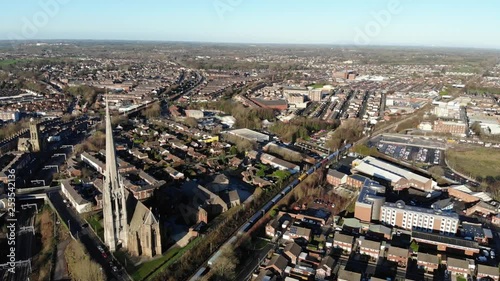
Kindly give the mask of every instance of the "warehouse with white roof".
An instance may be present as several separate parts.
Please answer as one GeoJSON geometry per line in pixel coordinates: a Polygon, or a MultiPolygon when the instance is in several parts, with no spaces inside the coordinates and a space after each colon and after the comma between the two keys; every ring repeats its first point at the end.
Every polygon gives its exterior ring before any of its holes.
{"type": "Polygon", "coordinates": [[[369,156],[362,159],[357,159],[352,162],[353,172],[357,172],[390,183],[393,188],[398,190],[411,187],[428,192],[430,192],[438,184],[430,178],[422,176],[384,161],[369,156]]]}

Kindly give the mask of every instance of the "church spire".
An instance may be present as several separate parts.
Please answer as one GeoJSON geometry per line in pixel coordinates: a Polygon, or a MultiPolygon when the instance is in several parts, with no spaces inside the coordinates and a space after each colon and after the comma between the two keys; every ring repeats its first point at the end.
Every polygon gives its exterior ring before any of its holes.
{"type": "Polygon", "coordinates": [[[128,230],[125,194],[124,189],[120,182],[114,141],[107,93],[105,91],[106,116],[105,114],[106,144],[106,158],[105,181],[103,189],[103,214],[104,226],[105,242],[111,251],[115,251],[118,244],[121,243],[123,247],[127,247],[128,237],[128,230]]]}

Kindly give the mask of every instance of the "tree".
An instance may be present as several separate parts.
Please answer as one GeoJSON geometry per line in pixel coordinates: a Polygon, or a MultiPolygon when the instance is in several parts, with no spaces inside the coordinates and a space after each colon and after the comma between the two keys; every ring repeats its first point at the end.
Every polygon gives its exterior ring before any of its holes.
{"type": "Polygon", "coordinates": [[[197,127],[198,123],[198,122],[195,118],[191,117],[187,117],[184,119],[184,123],[188,126],[192,128],[193,128],[197,127]]]}
{"type": "Polygon", "coordinates": [[[434,166],[430,168],[429,167],[428,171],[432,176],[433,178],[438,179],[444,176],[444,169],[442,167],[438,166],[434,166]]]}
{"type": "Polygon", "coordinates": [[[416,253],[417,251],[418,253],[419,247],[418,243],[414,240],[413,240],[410,246],[410,247],[412,250],[412,251],[416,253]]]}
{"type": "Polygon", "coordinates": [[[363,134],[364,125],[362,121],[358,119],[348,119],[341,124],[335,131],[330,139],[327,141],[326,146],[332,150],[336,150],[340,148],[344,143],[353,143],[357,141],[362,138],[363,134]]]}
{"type": "Polygon", "coordinates": [[[491,185],[491,184],[495,183],[496,180],[495,177],[491,176],[486,176],[485,180],[487,184],[491,185]]]}
{"type": "Polygon", "coordinates": [[[98,264],[92,261],[89,256],[85,251],[83,246],[80,242],[72,240],[65,250],[65,257],[68,267],[68,271],[70,275],[72,280],[81,281],[93,280],[100,281],[104,281],[105,277],[103,272],[98,264]]]}
{"type": "Polygon", "coordinates": [[[481,136],[482,132],[482,131],[479,121],[478,123],[477,121],[473,123],[470,128],[473,132],[475,135],[480,136],[481,136]]]}
{"type": "Polygon", "coordinates": [[[231,148],[229,150],[230,155],[236,155],[238,153],[238,149],[234,146],[231,146],[231,148]]]}
{"type": "Polygon", "coordinates": [[[160,116],[161,112],[161,108],[159,103],[154,103],[153,105],[144,111],[144,116],[149,119],[156,118],[160,116]]]}
{"type": "Polygon", "coordinates": [[[235,280],[236,276],[236,272],[235,271],[239,261],[232,247],[228,247],[223,249],[222,250],[222,254],[214,265],[212,269],[214,273],[218,280],[235,280]]]}
{"type": "Polygon", "coordinates": [[[356,153],[367,156],[375,156],[378,152],[378,150],[374,147],[369,147],[365,145],[361,144],[362,145],[356,145],[353,149],[356,153]]]}

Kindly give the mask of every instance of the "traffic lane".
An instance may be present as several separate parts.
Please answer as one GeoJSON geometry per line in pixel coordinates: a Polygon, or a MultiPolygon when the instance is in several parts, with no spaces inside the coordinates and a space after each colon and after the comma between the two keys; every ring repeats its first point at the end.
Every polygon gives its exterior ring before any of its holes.
{"type": "Polygon", "coordinates": [[[59,214],[64,223],[68,226],[72,235],[76,238],[77,232],[81,231],[81,225],[82,223],[79,217],[74,215],[72,212],[71,207],[67,207],[68,203],[64,203],[64,199],[59,192],[50,192],[52,193],[47,193],[47,195],[59,214]]]}
{"type": "Polygon", "coordinates": [[[92,249],[92,254],[90,250],[89,253],[92,257],[101,264],[108,274],[108,278],[110,276],[116,277],[116,280],[129,280],[128,276],[125,271],[125,270],[118,261],[114,259],[113,255],[108,251],[106,247],[96,235],[88,226],[82,229],[79,236],[81,240],[88,249],[92,249]],[[100,245],[104,250],[106,254],[105,258],[98,248],[100,245]],[[114,271],[110,262],[117,267],[117,271],[114,271]]]}
{"type": "Polygon", "coordinates": [[[106,275],[109,280],[121,280],[116,278],[109,263],[111,260],[110,255],[107,254],[106,258],[102,255],[97,246],[95,238],[91,237],[88,232],[85,228],[79,235],[79,240],[86,248],[88,253],[93,260],[100,264],[106,275]]]}
{"type": "Polygon", "coordinates": [[[106,259],[97,248],[99,244],[105,249],[107,248],[103,245],[101,245],[100,240],[91,233],[88,229],[88,227],[82,228],[83,221],[79,217],[70,207],[67,207],[62,196],[59,192],[54,192],[49,194],[49,197],[52,203],[61,217],[61,218],[68,226],[73,236],[81,241],[92,259],[99,263],[105,272],[109,280],[123,280],[121,279],[109,279],[116,277],[109,263],[112,259],[110,254],[106,251],[106,259]]]}

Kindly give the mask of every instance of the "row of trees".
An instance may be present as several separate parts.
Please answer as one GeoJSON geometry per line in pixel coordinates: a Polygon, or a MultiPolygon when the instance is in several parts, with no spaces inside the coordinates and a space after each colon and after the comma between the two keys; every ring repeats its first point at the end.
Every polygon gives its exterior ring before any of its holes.
{"type": "Polygon", "coordinates": [[[72,280],[79,281],[86,281],[91,280],[100,281],[104,281],[105,279],[104,273],[98,264],[90,259],[90,257],[85,251],[83,246],[79,241],[71,240],[64,253],[67,264],[68,270],[72,280]]]}
{"type": "Polygon", "coordinates": [[[105,134],[103,131],[97,130],[93,135],[88,138],[83,142],[75,146],[75,154],[78,154],[84,152],[97,152],[103,149],[105,149],[105,134]]]}
{"type": "Polygon", "coordinates": [[[260,129],[262,128],[262,120],[275,121],[275,112],[271,109],[257,108],[253,108],[245,107],[243,104],[234,102],[230,100],[224,100],[216,102],[203,104],[191,104],[189,107],[192,109],[207,109],[218,110],[224,112],[233,116],[236,120],[235,127],[239,128],[260,129]]]}
{"type": "Polygon", "coordinates": [[[347,119],[337,128],[330,139],[327,141],[326,146],[332,150],[336,150],[340,148],[345,143],[353,143],[361,139],[363,135],[364,125],[362,121],[358,119],[347,119]]]}
{"type": "Polygon", "coordinates": [[[25,119],[24,119],[14,123],[10,123],[6,125],[1,127],[0,132],[0,141],[1,141],[15,134],[21,130],[29,127],[29,120],[25,119]]]}
{"type": "Polygon", "coordinates": [[[335,129],[338,125],[338,123],[331,123],[323,121],[319,119],[309,119],[304,117],[300,117],[294,119],[288,123],[286,123],[279,121],[275,122],[270,128],[269,126],[269,131],[275,134],[280,137],[280,139],[286,142],[293,142],[298,139],[303,139],[308,140],[311,134],[318,131],[323,130],[330,130],[335,129]]]}
{"type": "Polygon", "coordinates": [[[93,87],[92,87],[85,85],[79,85],[81,86],[77,86],[67,87],[65,90],[75,97],[81,96],[81,99],[78,105],[83,106],[86,102],[89,106],[95,103],[97,96],[99,90],[93,87]]]}
{"type": "MultiPolygon", "coordinates": [[[[276,185],[271,188],[264,191],[258,188],[254,194],[254,199],[250,204],[233,208],[221,215],[221,218],[217,217],[215,221],[220,222],[215,225],[212,225],[207,235],[197,244],[192,248],[185,252],[179,261],[167,267],[164,271],[160,273],[156,280],[168,281],[172,280],[184,280],[190,275],[217,249],[230,237],[233,232],[274,196],[280,192],[279,185],[276,185]]],[[[215,270],[215,275],[216,280],[234,280],[233,268],[235,269],[238,262],[232,252],[224,253],[220,264],[221,268],[215,270]],[[224,265],[224,261],[226,261],[229,259],[235,264],[224,265]]]]}

